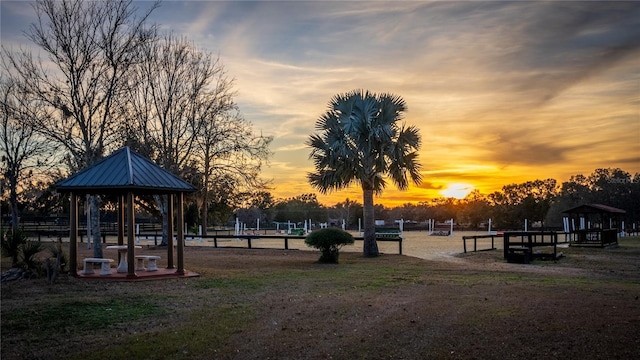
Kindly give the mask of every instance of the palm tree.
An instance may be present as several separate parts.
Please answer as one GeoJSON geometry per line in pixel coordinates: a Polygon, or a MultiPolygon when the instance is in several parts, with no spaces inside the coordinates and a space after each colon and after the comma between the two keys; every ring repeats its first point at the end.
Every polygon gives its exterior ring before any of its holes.
{"type": "Polygon", "coordinates": [[[355,90],[348,93],[335,95],[328,104],[328,110],[316,121],[316,129],[322,133],[310,135],[307,143],[312,149],[309,159],[313,159],[316,171],[307,175],[311,185],[323,193],[348,187],[353,183],[359,183],[363,191],[364,241],[363,253],[365,257],[374,257],[379,255],[375,234],[375,223],[373,194],[380,194],[387,184],[385,178],[390,178],[400,190],[406,190],[408,186],[408,175],[416,185],[421,182],[420,165],[417,160],[421,139],[417,127],[398,124],[407,106],[401,97],[391,94],[375,94],[368,91],[355,90]]]}

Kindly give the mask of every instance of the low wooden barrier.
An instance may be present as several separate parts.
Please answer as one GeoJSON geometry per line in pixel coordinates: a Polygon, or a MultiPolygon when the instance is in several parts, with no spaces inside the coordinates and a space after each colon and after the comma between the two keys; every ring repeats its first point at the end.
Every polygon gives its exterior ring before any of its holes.
{"type": "Polygon", "coordinates": [[[558,240],[558,232],[530,231],[525,232],[504,232],[503,238],[504,246],[504,258],[509,262],[516,262],[527,263],[536,258],[550,258],[554,260],[558,258],[557,248],[558,240]],[[533,252],[534,247],[550,247],[553,249],[551,253],[546,252],[533,252]]]}
{"type": "MultiPolygon", "coordinates": [[[[399,237],[377,237],[376,240],[378,242],[398,242],[398,254],[402,256],[402,237],[397,236],[399,237]]],[[[364,240],[363,237],[354,237],[355,240],[364,240]]]]}
{"type": "MultiPolygon", "coordinates": [[[[205,239],[211,239],[209,242],[213,241],[214,247],[219,248],[218,239],[236,239],[247,240],[247,248],[249,249],[253,248],[252,240],[262,239],[284,239],[284,249],[289,250],[289,240],[304,240],[306,236],[292,235],[264,235],[242,234],[240,235],[216,235],[198,236],[194,235],[194,237],[199,237],[205,239]]],[[[399,255],[402,255],[402,237],[377,237],[375,241],[382,242],[398,242],[398,251],[399,255]]],[[[357,241],[364,241],[363,237],[353,237],[357,241]]]]}
{"type": "Polygon", "coordinates": [[[464,236],[462,237],[463,241],[463,245],[464,253],[467,253],[467,240],[473,240],[473,252],[482,251],[494,250],[496,249],[494,241],[496,237],[502,237],[499,235],[473,235],[471,236],[464,236]],[[491,240],[491,247],[478,250],[477,245],[477,240],[480,239],[487,239],[490,238],[491,240]]]}
{"type": "MultiPolygon", "coordinates": [[[[247,248],[253,248],[252,241],[262,239],[282,239],[284,242],[284,249],[289,251],[289,240],[304,240],[306,236],[291,234],[273,235],[251,234],[246,234],[234,235],[224,230],[227,234],[201,235],[185,234],[185,240],[214,242],[214,247],[219,248],[218,239],[236,239],[247,240],[247,248]]],[[[136,234],[136,242],[139,243],[144,240],[154,242],[146,244],[149,245],[159,246],[162,239],[162,231],[156,231],[136,234]]],[[[398,242],[398,253],[402,256],[402,238],[396,234],[384,233],[386,234],[376,234],[376,241],[381,242],[398,242]]],[[[102,231],[101,235],[103,243],[107,244],[107,237],[117,237],[117,233],[102,231]]],[[[55,234],[61,237],[69,237],[69,230],[55,234]]],[[[33,235],[39,238],[45,234],[41,231],[33,235]]],[[[353,237],[357,241],[364,241],[363,237],[353,237]]],[[[82,243],[83,237],[87,232],[79,234],[82,243]]]]}

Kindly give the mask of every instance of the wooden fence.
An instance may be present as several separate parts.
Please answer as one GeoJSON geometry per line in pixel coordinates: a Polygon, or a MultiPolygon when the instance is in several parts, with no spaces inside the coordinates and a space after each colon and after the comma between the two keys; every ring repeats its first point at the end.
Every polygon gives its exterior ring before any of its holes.
{"type": "MultiPolygon", "coordinates": [[[[226,239],[235,239],[246,240],[248,249],[254,248],[253,243],[255,240],[266,239],[283,239],[283,249],[289,250],[289,240],[304,240],[305,236],[290,234],[286,234],[266,235],[267,229],[263,233],[234,235],[232,230],[220,230],[211,235],[203,235],[185,234],[185,239],[190,241],[199,240],[213,242],[215,248],[224,247],[219,244],[217,240],[226,239]]],[[[56,238],[68,238],[70,229],[58,228],[56,229],[40,229],[36,232],[33,228],[28,235],[36,237],[41,241],[43,237],[56,238]]],[[[146,240],[148,245],[152,245],[156,246],[160,245],[162,238],[162,231],[157,230],[152,232],[141,232],[136,235],[136,242],[146,240]]],[[[402,255],[402,238],[398,236],[393,237],[383,233],[376,237],[376,241],[381,242],[398,242],[398,254],[402,255]]],[[[107,231],[101,231],[102,243],[107,244],[107,237],[112,238],[117,238],[117,232],[107,231]]],[[[79,231],[79,239],[82,244],[86,236],[86,231],[79,231]]],[[[357,241],[363,241],[363,237],[353,237],[357,241]]],[[[189,242],[185,242],[185,246],[189,246],[189,242]]]]}
{"type": "Polygon", "coordinates": [[[467,253],[467,240],[473,240],[473,252],[482,251],[494,250],[496,249],[494,240],[497,236],[499,238],[503,236],[501,235],[474,235],[470,236],[464,236],[462,237],[463,241],[463,245],[464,253],[467,253]],[[478,245],[477,247],[478,239],[486,239],[490,238],[491,240],[491,247],[489,248],[485,248],[478,250],[478,245]]]}

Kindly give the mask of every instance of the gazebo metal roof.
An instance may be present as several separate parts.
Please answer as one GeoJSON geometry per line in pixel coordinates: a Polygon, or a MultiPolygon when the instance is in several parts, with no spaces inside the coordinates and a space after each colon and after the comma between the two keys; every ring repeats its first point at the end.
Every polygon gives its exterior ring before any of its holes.
{"type": "Polygon", "coordinates": [[[136,153],[126,146],[114,152],[110,155],[87,168],[57,183],[56,187],[60,192],[124,193],[131,191],[139,194],[144,193],[162,194],[169,193],[187,193],[196,191],[195,187],[188,183],[144,157],[136,153]]]}

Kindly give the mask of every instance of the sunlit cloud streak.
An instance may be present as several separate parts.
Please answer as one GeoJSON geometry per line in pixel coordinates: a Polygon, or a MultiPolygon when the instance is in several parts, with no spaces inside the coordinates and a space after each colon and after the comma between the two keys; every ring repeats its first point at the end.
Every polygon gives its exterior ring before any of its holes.
{"type": "MultiPolygon", "coordinates": [[[[472,184],[485,193],[498,190],[505,184],[553,177],[561,182],[578,173],[588,174],[598,167],[620,167],[629,172],[640,172],[640,6],[639,2],[446,1],[368,2],[185,1],[164,3],[150,18],[164,29],[189,37],[200,47],[218,55],[235,81],[241,111],[260,133],[275,137],[272,145],[275,155],[264,175],[273,179],[275,196],[288,197],[315,191],[306,182],[306,173],[313,169],[304,144],[333,95],[356,89],[396,93],[407,101],[406,123],[420,127],[423,140],[420,158],[424,184],[411,187],[408,192],[397,192],[391,184],[379,200],[390,205],[422,200],[437,196],[449,183],[460,182],[472,184]]],[[[2,41],[13,41],[28,25],[29,4],[2,1],[2,41]]],[[[349,198],[358,199],[358,187],[318,198],[330,204],[349,198]]],[[[151,3],[135,2],[142,9],[151,3]]]]}

